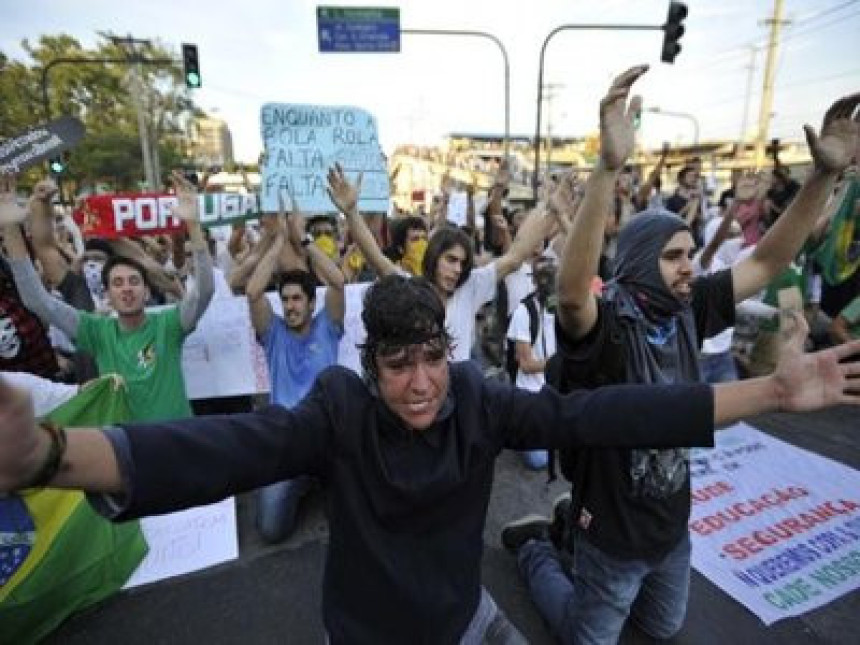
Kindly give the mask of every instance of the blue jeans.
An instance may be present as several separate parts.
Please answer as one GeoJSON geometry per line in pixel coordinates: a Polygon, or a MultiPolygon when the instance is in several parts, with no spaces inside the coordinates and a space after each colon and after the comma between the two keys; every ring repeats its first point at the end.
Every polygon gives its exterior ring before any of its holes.
{"type": "Polygon", "coordinates": [[[301,476],[296,478],[275,483],[257,490],[257,528],[263,540],[270,544],[274,544],[284,540],[292,533],[295,528],[298,511],[299,501],[309,492],[313,484],[313,478],[308,476],[301,476]]]}
{"type": "Polygon", "coordinates": [[[699,363],[703,382],[711,384],[734,381],[738,380],[738,373],[734,358],[730,350],[716,354],[701,354],[699,363]]]}
{"type": "Polygon", "coordinates": [[[531,470],[541,470],[547,468],[548,462],[549,460],[548,451],[543,449],[539,450],[534,450],[518,451],[525,467],[531,470]]]}
{"type": "Polygon", "coordinates": [[[578,534],[574,536],[574,572],[567,572],[559,560],[558,553],[549,541],[530,540],[518,551],[518,563],[534,602],[556,638],[563,644],[615,644],[629,615],[644,632],[657,639],[669,639],[681,629],[685,618],[690,576],[690,534],[686,534],[677,546],[660,561],[624,560],[611,557],[590,544],[578,534]]]}

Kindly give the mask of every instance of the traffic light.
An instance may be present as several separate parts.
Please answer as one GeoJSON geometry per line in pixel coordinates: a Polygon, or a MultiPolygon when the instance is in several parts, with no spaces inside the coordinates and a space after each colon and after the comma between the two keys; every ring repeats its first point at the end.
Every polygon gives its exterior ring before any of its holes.
{"type": "Polygon", "coordinates": [[[197,46],[193,44],[182,44],[182,51],[184,75],[186,87],[190,89],[196,89],[201,87],[202,83],[200,74],[198,53],[197,46]]]}
{"type": "Polygon", "coordinates": [[[49,160],[49,169],[51,173],[55,175],[59,175],[63,174],[66,170],[66,163],[62,157],[54,157],[49,160]]]}
{"type": "Polygon", "coordinates": [[[687,6],[682,2],[670,2],[666,23],[663,26],[664,36],[661,55],[661,61],[665,63],[674,63],[675,57],[680,53],[681,49],[679,42],[685,31],[685,29],[682,23],[688,14],[687,6]]]}

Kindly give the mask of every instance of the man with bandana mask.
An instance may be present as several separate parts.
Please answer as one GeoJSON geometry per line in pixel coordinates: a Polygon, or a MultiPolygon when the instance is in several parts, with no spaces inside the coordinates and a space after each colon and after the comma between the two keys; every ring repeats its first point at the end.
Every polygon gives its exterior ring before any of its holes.
{"type": "Polygon", "coordinates": [[[387,256],[409,274],[415,276],[423,276],[423,260],[428,246],[428,228],[424,219],[414,216],[395,219],[390,224],[391,238],[391,243],[386,252],[387,256]]]}
{"type": "MultiPolygon", "coordinates": [[[[598,262],[606,212],[611,208],[615,180],[634,147],[634,117],[641,109],[641,98],[635,97],[626,105],[631,86],[649,67],[640,65],[617,77],[600,106],[601,149],[599,161],[586,186],[585,196],[566,242],[559,275],[558,356],[562,359],[558,385],[564,390],[595,387],[609,383],[680,383],[701,381],[698,357],[700,341],[734,324],[735,305],[761,290],[790,263],[812,228],[840,172],[849,164],[856,142],[859,124],[854,116],[860,93],[836,102],[825,115],[820,138],[810,126],[804,127],[814,166],[809,178],[788,210],[748,256],[728,269],[694,280],[692,262],[695,246],[689,224],[671,212],[649,209],[635,216],[619,235],[612,279],[603,298],[594,297],[589,287],[598,262]]],[[[587,450],[561,454],[562,471],[573,483],[570,515],[574,573],[568,577],[550,540],[550,521],[528,517],[507,526],[502,533],[503,543],[518,554],[518,563],[538,608],[562,643],[615,643],[628,616],[653,638],[668,639],[681,628],[685,616],[689,583],[690,543],[687,526],[690,510],[689,455],[685,449],[587,450]]]]}

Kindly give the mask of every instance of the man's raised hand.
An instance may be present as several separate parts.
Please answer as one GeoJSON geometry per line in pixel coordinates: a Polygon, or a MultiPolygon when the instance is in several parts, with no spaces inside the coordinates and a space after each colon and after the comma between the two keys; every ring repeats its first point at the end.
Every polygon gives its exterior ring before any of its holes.
{"type": "Polygon", "coordinates": [[[809,327],[801,313],[787,310],[783,314],[782,348],[773,377],[777,389],[781,410],[793,412],[810,411],[837,404],[860,404],[860,339],[813,353],[804,353],[804,344],[809,327]]]}
{"type": "Polygon", "coordinates": [[[649,69],[649,65],[640,65],[629,69],[616,78],[600,104],[600,157],[603,167],[609,170],[617,170],[621,168],[632,153],[634,145],[634,121],[642,106],[641,97],[635,96],[627,103],[632,85],[649,69]]]}
{"type": "Polygon", "coordinates": [[[171,176],[177,199],[177,203],[171,212],[176,216],[186,222],[199,222],[199,207],[197,189],[192,182],[185,177],[181,171],[173,170],[171,176]]]}
{"type": "Polygon", "coordinates": [[[332,201],[339,210],[346,215],[356,210],[362,182],[363,178],[363,173],[359,173],[354,187],[347,178],[340,164],[336,164],[329,169],[327,177],[328,183],[328,194],[332,201]]]}
{"type": "Polygon", "coordinates": [[[816,170],[828,173],[838,173],[847,168],[858,148],[858,137],[860,137],[860,92],[840,99],[833,103],[824,116],[820,134],[816,135],[814,128],[808,124],[803,127],[816,170]]]}
{"type": "Polygon", "coordinates": [[[16,179],[14,175],[6,174],[0,175],[0,226],[19,224],[27,218],[27,210],[18,204],[16,190],[16,179]]]}

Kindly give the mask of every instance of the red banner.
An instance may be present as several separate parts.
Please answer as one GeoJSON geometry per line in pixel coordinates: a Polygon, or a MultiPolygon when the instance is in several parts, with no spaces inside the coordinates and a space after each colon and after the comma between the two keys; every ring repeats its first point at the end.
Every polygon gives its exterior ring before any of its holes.
{"type": "Polygon", "coordinates": [[[177,202],[176,196],[163,193],[135,193],[131,194],[101,195],[86,197],[72,215],[85,237],[115,238],[147,235],[170,234],[182,231],[184,227],[180,219],[174,217],[171,213],[177,202]]]}
{"type": "MultiPolygon", "coordinates": [[[[178,201],[175,195],[164,193],[128,193],[123,194],[98,195],[85,198],[73,215],[85,237],[115,238],[176,233],[184,229],[184,224],[170,213],[178,201]]],[[[204,228],[226,225],[260,216],[256,195],[233,193],[207,193],[198,195],[200,223],[204,228]]]]}

